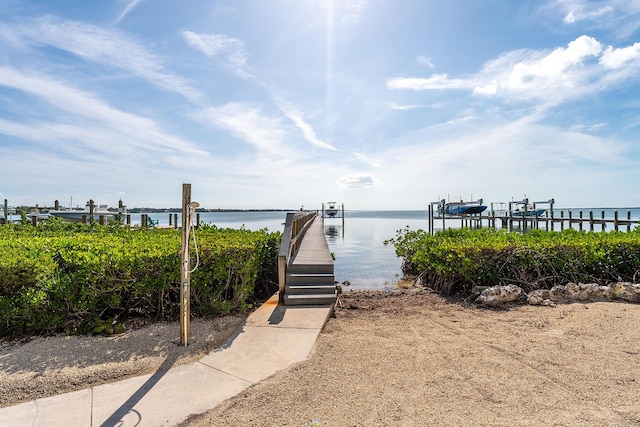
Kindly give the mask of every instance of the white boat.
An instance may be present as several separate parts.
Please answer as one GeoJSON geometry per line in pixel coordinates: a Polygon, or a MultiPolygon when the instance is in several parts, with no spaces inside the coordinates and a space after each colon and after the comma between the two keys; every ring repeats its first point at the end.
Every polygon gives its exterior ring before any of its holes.
{"type": "Polygon", "coordinates": [[[327,202],[327,206],[324,209],[324,215],[330,217],[336,217],[339,211],[337,207],[336,206],[336,202],[327,202]]]}
{"type": "Polygon", "coordinates": [[[62,219],[68,222],[82,222],[85,217],[87,222],[91,221],[91,217],[93,214],[93,220],[96,221],[103,215],[108,221],[116,218],[121,212],[109,210],[108,205],[100,205],[98,206],[94,205],[93,213],[91,212],[90,205],[88,201],[84,209],[70,209],[50,210],[48,214],[62,219]]]}

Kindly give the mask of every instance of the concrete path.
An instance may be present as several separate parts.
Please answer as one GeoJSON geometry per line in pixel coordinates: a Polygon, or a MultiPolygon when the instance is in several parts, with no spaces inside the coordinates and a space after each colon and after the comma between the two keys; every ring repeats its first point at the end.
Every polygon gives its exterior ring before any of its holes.
{"type": "Polygon", "coordinates": [[[205,412],[250,386],[296,362],[306,359],[310,353],[317,337],[331,315],[332,306],[304,306],[286,307],[277,304],[278,298],[277,293],[250,316],[228,346],[214,351],[197,362],[142,376],[0,409],[0,426],[20,427],[25,426],[69,427],[128,426],[173,426],[185,420],[189,415],[205,412]]]}

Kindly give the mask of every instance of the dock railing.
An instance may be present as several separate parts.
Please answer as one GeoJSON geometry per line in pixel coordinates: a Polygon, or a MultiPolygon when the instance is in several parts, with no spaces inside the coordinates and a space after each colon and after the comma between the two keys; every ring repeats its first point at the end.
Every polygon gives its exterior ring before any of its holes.
{"type": "Polygon", "coordinates": [[[296,253],[308,228],[316,216],[316,212],[291,212],[287,214],[281,243],[279,248],[278,259],[279,300],[281,302],[283,302],[286,282],[286,271],[290,260],[296,253]]]}

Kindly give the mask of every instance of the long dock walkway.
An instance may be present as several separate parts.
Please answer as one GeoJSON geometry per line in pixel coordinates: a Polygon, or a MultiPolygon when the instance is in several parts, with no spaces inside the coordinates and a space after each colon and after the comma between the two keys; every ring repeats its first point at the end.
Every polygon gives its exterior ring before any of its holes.
{"type": "MultiPolygon", "coordinates": [[[[293,236],[291,241],[298,240],[299,244],[286,264],[286,271],[279,273],[284,275],[283,301],[285,305],[333,305],[337,298],[337,293],[334,278],[334,263],[324,232],[324,221],[322,217],[312,215],[303,217],[307,221],[304,230],[299,232],[299,236],[293,236]]],[[[291,247],[282,250],[290,254],[291,247]]],[[[283,245],[287,245],[287,241],[283,238],[283,245]]]]}
{"type": "Polygon", "coordinates": [[[197,362],[180,366],[164,371],[47,398],[40,399],[0,409],[0,426],[23,427],[45,427],[173,426],[182,422],[191,415],[205,412],[272,374],[308,357],[318,335],[330,317],[333,305],[286,307],[278,302],[277,293],[251,315],[230,343],[221,349],[212,352],[197,362]]]}

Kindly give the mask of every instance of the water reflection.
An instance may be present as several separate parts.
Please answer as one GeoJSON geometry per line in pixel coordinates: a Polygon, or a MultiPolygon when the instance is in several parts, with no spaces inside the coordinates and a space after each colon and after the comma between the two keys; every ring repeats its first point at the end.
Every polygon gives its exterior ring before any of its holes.
{"type": "Polygon", "coordinates": [[[344,237],[343,228],[342,226],[334,225],[327,225],[325,224],[324,228],[324,232],[326,236],[329,243],[335,243],[340,237],[344,237]]]}

